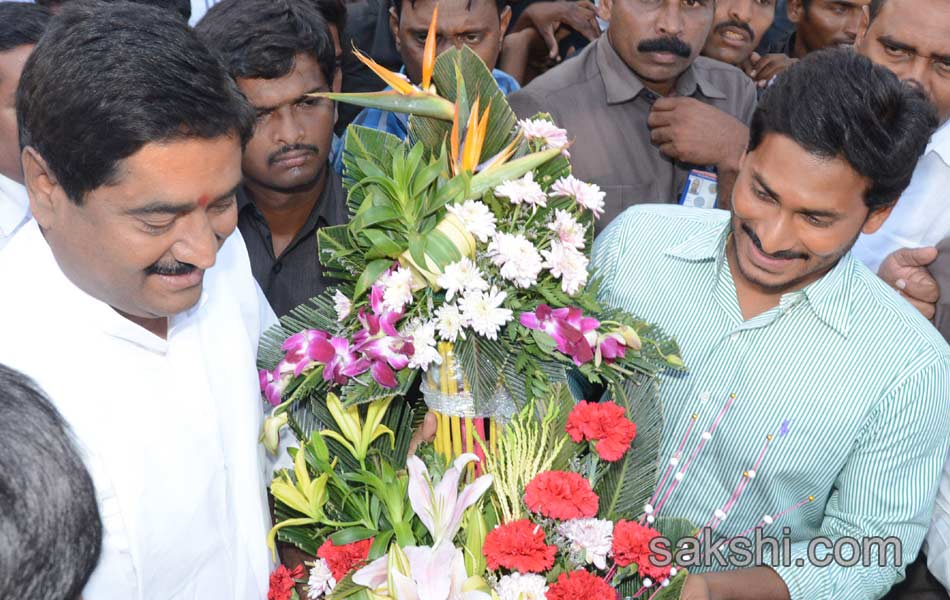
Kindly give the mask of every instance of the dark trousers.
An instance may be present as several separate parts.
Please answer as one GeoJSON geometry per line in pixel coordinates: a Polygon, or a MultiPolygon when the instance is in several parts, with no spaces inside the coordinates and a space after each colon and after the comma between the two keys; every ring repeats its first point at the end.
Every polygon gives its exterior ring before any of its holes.
{"type": "Polygon", "coordinates": [[[922,553],[912,565],[908,566],[905,580],[896,586],[885,596],[882,600],[949,600],[950,596],[935,577],[928,571],[926,563],[926,556],[922,553]]]}

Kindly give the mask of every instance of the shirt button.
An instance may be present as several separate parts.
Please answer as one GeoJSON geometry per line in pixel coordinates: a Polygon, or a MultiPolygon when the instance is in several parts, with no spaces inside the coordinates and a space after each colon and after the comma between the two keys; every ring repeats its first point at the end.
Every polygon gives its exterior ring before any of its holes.
{"type": "Polygon", "coordinates": [[[282,268],[282,263],[278,262],[272,267],[272,271],[274,274],[278,274],[281,272],[282,268]]]}
{"type": "Polygon", "coordinates": [[[741,335],[737,332],[735,333],[734,333],[729,336],[729,340],[733,342],[737,341],[739,339],[739,335],[741,335]]]}
{"type": "Polygon", "coordinates": [[[701,403],[705,403],[709,401],[710,397],[710,392],[706,391],[703,392],[699,394],[699,399],[701,403]]]}

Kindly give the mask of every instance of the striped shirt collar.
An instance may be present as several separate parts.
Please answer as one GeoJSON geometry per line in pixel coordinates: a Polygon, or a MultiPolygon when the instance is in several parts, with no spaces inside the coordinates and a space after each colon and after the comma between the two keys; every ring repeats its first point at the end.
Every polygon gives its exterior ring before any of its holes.
{"type": "MultiPolygon", "coordinates": [[[[782,295],[779,306],[786,308],[798,303],[804,297],[813,312],[821,321],[844,337],[847,337],[850,329],[853,287],[857,265],[850,251],[826,274],[801,290],[782,295]]],[[[728,237],[732,233],[731,220],[725,222],[700,232],[684,242],[667,249],[664,253],[670,257],[696,263],[709,262],[714,264],[717,272],[717,277],[731,277],[725,250],[728,237]]]]}

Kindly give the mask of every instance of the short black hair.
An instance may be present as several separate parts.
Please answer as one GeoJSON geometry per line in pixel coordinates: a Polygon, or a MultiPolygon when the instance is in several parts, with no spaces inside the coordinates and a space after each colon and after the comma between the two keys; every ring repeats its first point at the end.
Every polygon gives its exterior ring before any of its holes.
{"type": "Polygon", "coordinates": [[[342,36],[346,25],[347,15],[346,4],[341,0],[312,0],[315,2],[317,9],[326,22],[336,26],[340,36],[342,36]]]}
{"type": "Polygon", "coordinates": [[[335,51],[326,22],[313,0],[225,0],[210,9],[196,26],[197,33],[219,55],[232,77],[274,79],[285,76],[293,70],[297,53],[311,54],[318,62],[328,83],[332,82],[336,69],[335,51]]]}
{"type": "MultiPolygon", "coordinates": [[[[187,22],[191,16],[191,7],[190,0],[117,0],[120,1],[128,1],[139,4],[149,5],[172,11],[178,14],[187,22]]],[[[71,2],[71,0],[36,0],[36,3],[43,6],[52,8],[59,7],[71,2]]],[[[116,0],[100,0],[108,2],[116,0]]]]}
{"type": "Polygon", "coordinates": [[[55,598],[71,600],[79,597],[98,561],[101,552],[102,530],[94,486],[62,417],[41,390],[29,378],[0,364],[0,507],[0,590],[0,598],[55,598]]]}
{"type": "Polygon", "coordinates": [[[114,180],[119,164],[147,144],[193,138],[212,139],[233,134],[246,144],[253,131],[255,113],[216,57],[178,17],[154,7],[123,2],[112,4],[89,1],[70,5],[52,23],[26,63],[18,88],[16,106],[21,146],[37,150],[71,200],[81,205],[84,194],[114,180]]]}
{"type": "MultiPolygon", "coordinates": [[[[404,1],[409,1],[411,6],[415,7],[415,0],[390,0],[391,6],[395,11],[397,19],[401,18],[402,5],[404,1]]],[[[495,0],[497,10],[500,17],[505,8],[508,4],[508,0],[495,0]]],[[[467,0],[466,6],[466,10],[471,10],[472,4],[475,0],[467,0]]]]}
{"type": "Polygon", "coordinates": [[[5,52],[24,45],[33,45],[37,43],[45,31],[52,16],[48,9],[35,4],[20,2],[0,2],[0,52],[5,52]]]}
{"type": "Polygon", "coordinates": [[[880,12],[886,0],[871,0],[869,7],[869,12],[870,18],[869,22],[874,20],[880,12]]]}
{"type": "Polygon", "coordinates": [[[848,49],[828,49],[811,53],[777,78],[764,94],[753,116],[750,128],[749,152],[755,150],[767,134],[774,133],[787,136],[813,155],[823,158],[842,158],[860,175],[870,182],[864,202],[871,211],[894,204],[909,184],[916,165],[938,123],[936,109],[917,88],[902,83],[891,71],[848,49]]]}

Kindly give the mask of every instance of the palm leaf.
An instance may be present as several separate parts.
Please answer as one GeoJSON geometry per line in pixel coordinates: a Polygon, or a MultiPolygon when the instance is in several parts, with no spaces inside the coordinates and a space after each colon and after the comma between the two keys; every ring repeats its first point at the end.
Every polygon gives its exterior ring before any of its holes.
{"type": "Polygon", "coordinates": [[[657,378],[642,375],[625,381],[619,385],[611,386],[610,393],[615,402],[626,409],[629,418],[637,424],[637,434],[632,443],[630,449],[621,460],[611,463],[598,483],[596,491],[601,500],[600,517],[606,519],[635,518],[641,514],[644,504],[648,502],[656,486],[662,429],[662,417],[657,378]]]}
{"type": "Polygon", "coordinates": [[[345,138],[343,161],[344,169],[344,186],[348,193],[347,204],[351,216],[355,214],[361,205],[366,195],[366,189],[362,186],[356,184],[362,181],[369,175],[360,165],[360,161],[367,161],[387,171],[390,165],[392,155],[396,152],[404,152],[404,142],[399,138],[386,132],[356,125],[351,125],[347,130],[345,138]]]}
{"type": "Polygon", "coordinates": [[[470,336],[465,340],[458,340],[455,345],[455,354],[469,390],[474,398],[476,414],[482,414],[481,404],[492,401],[497,391],[502,378],[502,371],[511,354],[502,341],[494,341],[478,336],[470,336]]]}

